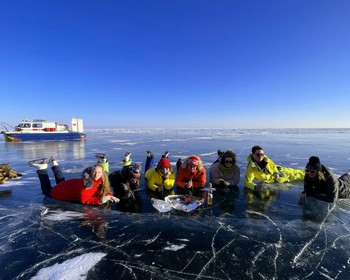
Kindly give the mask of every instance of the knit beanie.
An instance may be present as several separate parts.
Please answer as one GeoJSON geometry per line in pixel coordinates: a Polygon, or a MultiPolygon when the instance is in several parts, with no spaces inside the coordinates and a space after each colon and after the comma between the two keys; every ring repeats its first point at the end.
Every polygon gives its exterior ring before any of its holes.
{"type": "Polygon", "coordinates": [[[157,168],[159,169],[163,167],[165,167],[170,168],[171,166],[170,162],[168,158],[161,158],[158,163],[157,168]]]}
{"type": "Polygon", "coordinates": [[[322,166],[321,165],[320,160],[319,158],[315,156],[311,156],[309,159],[309,161],[306,166],[306,169],[314,170],[318,170],[318,171],[322,170],[322,166]]]}
{"type": "Polygon", "coordinates": [[[134,179],[139,179],[141,176],[141,165],[137,163],[135,164],[131,167],[130,166],[129,170],[131,177],[136,178],[134,179]]]}

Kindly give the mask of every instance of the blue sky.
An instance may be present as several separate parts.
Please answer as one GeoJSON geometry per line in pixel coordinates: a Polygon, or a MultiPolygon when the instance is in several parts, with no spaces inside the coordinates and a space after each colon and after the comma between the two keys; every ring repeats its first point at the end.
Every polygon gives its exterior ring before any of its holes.
{"type": "Polygon", "coordinates": [[[71,117],[83,118],[85,128],[233,128],[350,127],[350,1],[296,0],[285,1],[199,0],[78,1],[74,0],[32,1],[1,1],[0,16],[0,78],[1,106],[0,121],[15,125],[24,118],[30,119],[37,118],[69,123],[71,117]]]}

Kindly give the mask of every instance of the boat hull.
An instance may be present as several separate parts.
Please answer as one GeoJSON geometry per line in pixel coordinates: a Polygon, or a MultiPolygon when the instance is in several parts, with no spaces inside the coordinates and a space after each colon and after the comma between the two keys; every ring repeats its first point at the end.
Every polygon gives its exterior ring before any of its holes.
{"type": "Polygon", "coordinates": [[[8,132],[2,131],[3,134],[6,142],[12,142],[33,141],[45,141],[70,140],[78,140],[82,141],[86,139],[86,135],[85,133],[77,132],[44,132],[30,133],[12,132],[8,132]]]}

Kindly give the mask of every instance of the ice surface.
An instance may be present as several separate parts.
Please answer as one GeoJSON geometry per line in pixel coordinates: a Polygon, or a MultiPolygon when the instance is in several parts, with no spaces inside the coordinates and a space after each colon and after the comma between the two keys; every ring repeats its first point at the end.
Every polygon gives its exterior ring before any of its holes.
{"type": "Polygon", "coordinates": [[[39,271],[37,275],[31,278],[33,280],[63,280],[61,279],[70,280],[80,280],[86,279],[86,276],[89,270],[107,254],[101,253],[87,253],[67,260],[60,264],[54,264],[53,266],[41,269],[39,271]]]}
{"type": "MultiPolygon", "coordinates": [[[[11,162],[11,167],[24,175],[22,179],[7,181],[0,189],[8,191],[0,197],[0,261],[2,268],[0,279],[92,279],[350,279],[350,200],[341,200],[333,204],[310,199],[304,207],[298,206],[298,193],[303,189],[302,181],[279,185],[272,185],[268,193],[257,194],[242,188],[247,155],[253,145],[258,144],[264,147],[266,154],[278,164],[296,168],[304,168],[310,156],[316,155],[339,176],[350,169],[350,129],[227,130],[100,130],[88,131],[87,142],[6,143],[0,140],[1,162],[11,162]],[[152,206],[151,199],[163,199],[147,191],[142,180],[139,204],[129,212],[124,212],[114,205],[110,207],[95,207],[56,201],[52,199],[43,198],[35,171],[27,165],[28,160],[55,155],[68,178],[78,177],[84,168],[95,163],[94,152],[106,152],[110,162],[110,171],[121,169],[121,161],[132,144],[132,157],[135,162],[145,162],[146,150],[152,150],[158,159],[166,149],[170,150],[170,162],[191,154],[200,154],[207,168],[215,160],[217,149],[232,149],[238,156],[237,162],[241,169],[241,181],[237,189],[233,189],[226,193],[215,191],[212,207],[204,204],[188,213],[173,209],[162,214],[152,206]]],[[[205,201],[206,192],[202,192],[205,201]]]]}

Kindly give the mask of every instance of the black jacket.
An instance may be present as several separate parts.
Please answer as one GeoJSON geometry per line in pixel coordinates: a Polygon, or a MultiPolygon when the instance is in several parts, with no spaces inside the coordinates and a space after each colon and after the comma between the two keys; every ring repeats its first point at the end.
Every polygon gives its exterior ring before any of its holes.
{"type": "Polygon", "coordinates": [[[350,174],[348,173],[343,174],[341,177],[337,178],[330,169],[322,165],[322,172],[325,177],[325,181],[314,180],[308,179],[310,178],[305,177],[304,184],[304,190],[307,196],[309,196],[328,202],[333,202],[338,198],[350,198],[350,174]]]}

